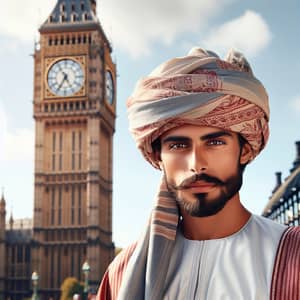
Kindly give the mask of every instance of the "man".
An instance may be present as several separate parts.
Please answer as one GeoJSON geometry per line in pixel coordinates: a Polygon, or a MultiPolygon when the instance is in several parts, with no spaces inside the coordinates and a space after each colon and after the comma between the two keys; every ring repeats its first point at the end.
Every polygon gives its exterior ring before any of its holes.
{"type": "Polygon", "coordinates": [[[225,60],[221,60],[215,53],[195,47],[187,56],[173,59],[159,66],[147,77],[139,81],[133,94],[128,101],[130,129],[142,154],[153,166],[162,170],[162,181],[149,224],[142,238],[119,255],[109,267],[104,277],[98,293],[98,299],[138,300],[183,299],[235,299],[300,299],[300,231],[296,228],[288,228],[251,213],[240,203],[239,192],[245,167],[264,147],[268,138],[269,103],[268,97],[262,84],[254,77],[250,65],[241,53],[231,51],[225,60]]]}

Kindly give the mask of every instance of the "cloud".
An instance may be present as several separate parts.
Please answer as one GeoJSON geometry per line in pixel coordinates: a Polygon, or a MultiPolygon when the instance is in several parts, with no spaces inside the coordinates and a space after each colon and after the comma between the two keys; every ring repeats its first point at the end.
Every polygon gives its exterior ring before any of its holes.
{"type": "MultiPolygon", "coordinates": [[[[149,54],[157,43],[165,45],[169,45],[184,34],[197,33],[204,30],[208,24],[210,20],[227,6],[237,0],[166,0],[162,1],[136,0],[103,0],[98,2],[98,11],[99,19],[105,31],[112,41],[114,48],[120,48],[130,53],[132,57],[140,57],[149,54]]],[[[45,21],[52,11],[56,4],[57,0],[28,0],[24,1],[16,0],[11,0],[5,2],[0,11],[0,36],[15,38],[21,41],[32,42],[37,38],[38,28],[45,21]]]]}
{"type": "Polygon", "coordinates": [[[215,15],[222,10],[225,6],[234,1],[230,0],[171,0],[157,1],[141,0],[130,0],[126,1],[122,0],[106,0],[99,3],[100,20],[105,30],[109,35],[112,40],[114,47],[119,47],[126,50],[134,57],[138,57],[149,54],[154,44],[157,43],[168,45],[172,44],[179,36],[185,33],[193,33],[198,32],[206,26],[211,17],[215,15]]]}
{"type": "Polygon", "coordinates": [[[9,0],[1,5],[0,16],[1,21],[0,24],[0,35],[9,37],[16,38],[22,41],[34,41],[34,39],[37,35],[37,31],[40,25],[45,21],[52,11],[57,1],[55,0],[49,0],[45,1],[37,0],[28,0],[24,1],[16,0],[9,0]]]}
{"type": "Polygon", "coordinates": [[[300,95],[299,95],[295,97],[291,100],[291,102],[290,103],[292,108],[298,112],[300,112],[300,95]]]}
{"type": "Polygon", "coordinates": [[[223,53],[231,48],[235,48],[243,52],[247,56],[254,56],[267,47],[271,40],[272,35],[267,23],[259,14],[253,11],[247,10],[243,15],[224,24],[217,28],[215,28],[210,32],[208,37],[204,41],[204,45],[208,48],[212,49],[219,53],[223,53]]]}
{"type": "Polygon", "coordinates": [[[34,138],[34,131],[26,128],[19,128],[15,130],[10,130],[7,125],[8,124],[7,120],[8,120],[6,113],[3,107],[0,102],[0,161],[14,161],[33,160],[34,138]]]}

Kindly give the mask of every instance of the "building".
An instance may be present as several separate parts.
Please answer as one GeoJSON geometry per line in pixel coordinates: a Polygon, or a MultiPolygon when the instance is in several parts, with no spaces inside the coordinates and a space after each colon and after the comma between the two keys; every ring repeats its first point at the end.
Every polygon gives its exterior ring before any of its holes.
{"type": "Polygon", "coordinates": [[[276,172],[276,185],[268,202],[263,212],[263,216],[267,217],[278,222],[282,224],[289,225],[300,225],[300,141],[296,141],[296,158],[290,171],[290,175],[282,182],[281,176],[281,172],[276,172]]]}
{"type": "Polygon", "coordinates": [[[0,202],[0,258],[1,262],[0,269],[0,300],[9,299],[23,299],[31,296],[31,259],[32,237],[32,219],[16,220],[14,221],[12,215],[9,220],[9,224],[5,224],[6,214],[6,203],[3,193],[0,202]]]}
{"type": "Polygon", "coordinates": [[[89,285],[96,290],[109,262],[114,258],[114,245],[112,241],[112,153],[115,124],[116,94],[116,67],[111,58],[112,48],[96,16],[97,0],[58,0],[52,12],[39,29],[40,41],[35,45],[34,60],[34,84],[33,111],[35,123],[35,169],[33,226],[28,229],[23,228],[17,229],[5,227],[5,201],[3,196],[0,205],[0,257],[2,262],[0,268],[0,299],[21,299],[31,294],[31,275],[35,270],[39,275],[39,294],[41,299],[59,299],[61,285],[64,279],[71,276],[82,280],[82,264],[87,260],[91,268],[89,275],[89,285]],[[16,278],[16,269],[22,264],[19,269],[22,279],[16,278]]]}

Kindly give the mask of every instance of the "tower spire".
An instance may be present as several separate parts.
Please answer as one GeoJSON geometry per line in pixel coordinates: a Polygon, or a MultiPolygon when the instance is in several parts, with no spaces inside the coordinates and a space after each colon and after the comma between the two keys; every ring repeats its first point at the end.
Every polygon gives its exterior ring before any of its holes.
{"type": "Polygon", "coordinates": [[[52,12],[48,18],[41,27],[40,32],[50,30],[54,28],[58,29],[60,28],[64,29],[71,26],[74,30],[74,26],[85,26],[93,24],[98,24],[99,22],[96,15],[97,1],[95,0],[75,0],[71,1],[65,0],[58,0],[56,5],[52,12]]]}
{"type": "Polygon", "coordinates": [[[1,201],[3,199],[4,201],[4,187],[2,187],[2,192],[1,201]]]}
{"type": "Polygon", "coordinates": [[[4,192],[4,187],[2,187],[2,193],[0,203],[0,205],[2,208],[3,206],[5,210],[6,201],[5,203],[4,192]]]}

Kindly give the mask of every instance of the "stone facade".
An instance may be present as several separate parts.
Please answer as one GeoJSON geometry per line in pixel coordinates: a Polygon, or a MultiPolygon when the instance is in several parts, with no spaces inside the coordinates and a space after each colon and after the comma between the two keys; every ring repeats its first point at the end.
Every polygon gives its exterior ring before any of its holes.
{"type": "MultiPolygon", "coordinates": [[[[64,279],[71,276],[83,280],[81,266],[86,260],[91,267],[89,281],[91,288],[97,289],[102,276],[114,255],[114,245],[112,241],[112,162],[113,136],[115,128],[116,89],[116,67],[111,58],[112,49],[96,16],[96,0],[58,0],[54,9],[47,20],[40,28],[40,43],[36,44],[34,56],[34,94],[33,109],[35,124],[35,151],[33,227],[27,232],[20,228],[23,238],[22,262],[24,259],[24,290],[30,288],[30,277],[33,270],[39,274],[39,292],[41,299],[59,299],[61,285],[64,279]]],[[[0,230],[0,259],[6,257],[16,250],[12,250],[3,236],[8,235],[9,229],[0,230]]],[[[7,273],[11,266],[2,264],[0,268],[0,292],[8,289],[9,281],[7,273]]],[[[0,220],[3,213],[0,207],[0,220]]],[[[15,297],[10,295],[12,299],[21,299],[15,297]]],[[[14,240],[12,233],[9,238],[14,240]]]]}

